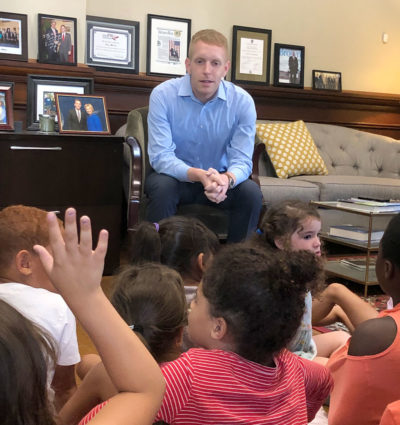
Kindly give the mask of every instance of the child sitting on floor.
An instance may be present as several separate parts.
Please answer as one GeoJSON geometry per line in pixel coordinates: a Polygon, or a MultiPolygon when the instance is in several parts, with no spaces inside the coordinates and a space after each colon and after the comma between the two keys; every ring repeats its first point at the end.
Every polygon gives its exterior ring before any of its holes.
{"type": "Polygon", "coordinates": [[[49,385],[56,410],[60,409],[76,389],[74,367],[80,360],[76,332],[76,324],[74,316],[45,273],[37,255],[33,250],[33,244],[49,245],[48,227],[46,219],[47,212],[37,208],[19,205],[4,208],[0,213],[0,298],[15,307],[19,312],[45,330],[51,336],[55,343],[57,351],[57,358],[54,366],[49,366],[49,385]]]}
{"type": "MultiPolygon", "coordinates": [[[[312,324],[317,325],[332,323],[340,320],[352,329],[364,321],[377,316],[375,309],[343,285],[335,283],[330,285],[313,299],[311,293],[306,294],[306,309],[301,326],[296,336],[289,346],[290,350],[306,358],[315,359],[324,364],[333,352],[345,343],[349,336],[346,332],[338,331],[312,336],[312,324]]],[[[288,251],[307,250],[313,253],[317,256],[321,256],[321,243],[319,237],[321,226],[321,220],[316,208],[309,204],[299,201],[285,201],[270,208],[265,215],[259,229],[252,240],[261,246],[288,251]]]]}
{"type": "MultiPolygon", "coordinates": [[[[111,299],[112,304],[121,316],[143,342],[158,363],[175,360],[181,353],[181,344],[183,328],[187,321],[187,309],[182,280],[178,273],[166,266],[148,263],[137,266],[130,266],[121,271],[116,277],[115,287],[111,299]]],[[[99,363],[92,368],[86,375],[75,393],[60,412],[59,416],[63,424],[76,424],[94,406],[116,394],[117,392],[112,382],[108,379],[103,365],[99,363]]]]}
{"type": "Polygon", "coordinates": [[[306,423],[312,420],[332,388],[332,381],[326,369],[321,365],[301,358],[291,353],[284,348],[297,330],[304,310],[304,297],[309,285],[321,277],[322,270],[319,259],[310,253],[302,252],[287,254],[282,252],[268,253],[263,249],[238,244],[228,246],[216,255],[210,267],[206,270],[189,313],[189,334],[193,341],[202,348],[191,349],[176,360],[162,365],[162,370],[167,386],[162,405],[156,419],[172,424],[197,424],[201,423],[236,424],[271,424],[306,423]]]}
{"type": "Polygon", "coordinates": [[[193,299],[198,285],[206,268],[210,263],[213,257],[219,249],[219,241],[216,235],[200,221],[196,219],[183,216],[173,216],[162,220],[158,223],[154,223],[144,222],[138,225],[132,240],[131,251],[131,263],[136,264],[150,261],[159,262],[173,268],[181,274],[185,287],[185,292],[188,303],[193,299]]]}
{"type": "MultiPolygon", "coordinates": [[[[74,209],[67,209],[65,224],[65,242],[61,234],[59,222],[53,213],[48,214],[49,234],[49,252],[45,247],[37,245],[28,247],[39,255],[41,264],[57,290],[63,297],[93,340],[118,393],[96,418],[93,422],[99,425],[111,423],[117,425],[132,423],[143,425],[151,423],[159,407],[165,387],[161,373],[156,363],[143,345],[123,321],[107,299],[100,286],[107,246],[107,232],[101,231],[96,249],[92,251],[92,238],[89,217],[82,217],[80,224],[81,231],[79,244],[74,209]]],[[[56,419],[47,392],[47,361],[56,357],[50,334],[46,334],[4,301],[0,301],[0,423],[18,425],[34,424],[47,425],[56,425],[56,419]]]]}
{"type": "Polygon", "coordinates": [[[330,358],[327,366],[331,371],[335,381],[335,386],[330,399],[329,425],[378,425],[385,408],[388,404],[400,399],[400,388],[398,384],[400,373],[400,245],[400,215],[396,215],[389,223],[381,240],[376,263],[376,275],[382,290],[393,298],[394,309],[382,311],[378,317],[364,322],[358,326],[350,340],[330,358]]]}

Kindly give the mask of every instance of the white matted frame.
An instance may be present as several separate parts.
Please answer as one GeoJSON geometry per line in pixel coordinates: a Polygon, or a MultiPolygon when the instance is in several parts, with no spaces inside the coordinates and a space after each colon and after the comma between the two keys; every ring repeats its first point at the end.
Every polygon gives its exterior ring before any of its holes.
{"type": "Polygon", "coordinates": [[[100,70],[106,71],[127,72],[137,74],[139,73],[139,32],[140,26],[139,22],[124,20],[91,16],[87,16],[86,27],[87,31],[86,64],[95,67],[100,70]]]}
{"type": "Polygon", "coordinates": [[[56,105],[54,93],[58,92],[82,94],[91,94],[93,91],[93,79],[89,78],[70,77],[60,76],[36,75],[28,75],[28,82],[27,86],[28,90],[27,111],[27,130],[39,130],[39,114],[47,114],[55,117],[57,123],[56,105]]]}
{"type": "Polygon", "coordinates": [[[185,61],[187,57],[191,33],[191,19],[178,18],[148,14],[147,39],[147,58],[146,71],[147,75],[166,76],[182,76],[186,74],[185,61]]]}

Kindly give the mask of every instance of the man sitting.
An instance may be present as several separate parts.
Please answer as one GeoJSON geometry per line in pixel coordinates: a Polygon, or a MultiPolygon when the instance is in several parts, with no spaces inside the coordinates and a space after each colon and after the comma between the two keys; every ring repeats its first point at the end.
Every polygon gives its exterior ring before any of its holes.
{"type": "Polygon", "coordinates": [[[189,49],[189,56],[185,61],[187,73],[184,77],[169,80],[156,87],[150,97],[148,121],[149,138],[148,151],[151,165],[155,171],[146,178],[145,191],[149,198],[148,213],[147,220],[154,222],[175,214],[178,204],[198,203],[217,206],[228,211],[230,219],[228,234],[228,242],[237,242],[243,239],[256,228],[262,203],[262,194],[256,183],[249,179],[252,168],[252,157],[254,145],[256,114],[254,102],[250,95],[238,86],[224,80],[230,66],[226,37],[215,30],[203,30],[193,35],[189,49]]]}

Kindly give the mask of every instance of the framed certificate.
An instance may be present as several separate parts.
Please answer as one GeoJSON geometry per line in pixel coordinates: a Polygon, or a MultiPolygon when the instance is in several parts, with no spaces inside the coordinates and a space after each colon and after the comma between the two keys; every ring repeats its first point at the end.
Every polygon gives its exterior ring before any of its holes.
{"type": "Polygon", "coordinates": [[[139,22],[91,16],[87,16],[87,23],[86,21],[87,30],[86,64],[92,66],[100,70],[109,71],[126,72],[139,74],[139,22]]]}
{"type": "Polygon", "coordinates": [[[27,15],[23,14],[0,12],[0,59],[23,61],[28,61],[27,29],[27,15]]]}
{"type": "Polygon", "coordinates": [[[268,85],[270,77],[271,41],[272,31],[267,29],[251,28],[248,27],[234,26],[233,31],[232,58],[232,63],[231,80],[235,83],[246,83],[268,85]]]}
{"type": "Polygon", "coordinates": [[[147,75],[170,76],[182,76],[186,74],[185,61],[187,57],[191,33],[191,19],[177,18],[148,14],[147,41],[147,62],[146,71],[147,75]]]}

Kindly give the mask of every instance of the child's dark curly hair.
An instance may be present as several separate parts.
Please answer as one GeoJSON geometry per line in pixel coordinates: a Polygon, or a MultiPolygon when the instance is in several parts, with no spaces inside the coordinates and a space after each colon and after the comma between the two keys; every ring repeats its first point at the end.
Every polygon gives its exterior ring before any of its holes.
{"type": "Polygon", "coordinates": [[[271,251],[245,244],[236,244],[225,247],[214,259],[212,264],[203,277],[202,290],[210,305],[210,314],[214,317],[223,317],[227,323],[229,332],[235,342],[236,352],[243,357],[258,363],[263,363],[273,354],[278,352],[288,344],[299,327],[304,310],[304,300],[306,292],[314,281],[321,279],[322,269],[321,259],[311,253],[304,251],[293,252],[271,251]]]}

